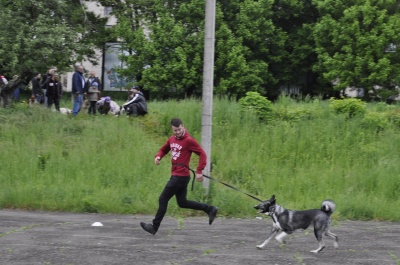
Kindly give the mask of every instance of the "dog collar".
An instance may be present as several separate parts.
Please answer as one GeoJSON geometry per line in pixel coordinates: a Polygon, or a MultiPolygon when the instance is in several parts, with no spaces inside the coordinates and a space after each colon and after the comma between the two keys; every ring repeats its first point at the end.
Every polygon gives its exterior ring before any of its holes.
{"type": "Polygon", "coordinates": [[[277,223],[276,216],[275,218],[275,213],[273,212],[268,212],[267,214],[269,217],[270,215],[274,223],[277,223]]]}

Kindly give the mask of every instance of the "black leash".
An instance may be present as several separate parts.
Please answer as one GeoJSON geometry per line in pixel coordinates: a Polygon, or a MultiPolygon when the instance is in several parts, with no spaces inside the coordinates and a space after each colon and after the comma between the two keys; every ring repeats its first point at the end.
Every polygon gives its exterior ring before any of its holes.
{"type": "MultiPolygon", "coordinates": [[[[216,179],[211,177],[204,174],[202,174],[205,178],[218,182],[232,189],[242,193],[260,202],[263,202],[260,199],[252,195],[242,191],[235,187],[231,185],[216,179]]],[[[182,166],[188,169],[192,172],[193,176],[192,183],[192,187],[191,189],[193,192],[194,188],[194,183],[196,175],[195,171],[189,167],[183,164],[173,164],[173,166],[182,166]]]]}

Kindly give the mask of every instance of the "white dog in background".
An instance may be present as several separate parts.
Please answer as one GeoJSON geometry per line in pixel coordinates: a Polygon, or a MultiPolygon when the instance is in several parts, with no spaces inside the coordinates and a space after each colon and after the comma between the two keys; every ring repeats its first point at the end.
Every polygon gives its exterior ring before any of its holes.
{"type": "Polygon", "coordinates": [[[72,110],[68,108],[60,108],[60,113],[68,115],[66,114],[72,114],[72,110]]]}

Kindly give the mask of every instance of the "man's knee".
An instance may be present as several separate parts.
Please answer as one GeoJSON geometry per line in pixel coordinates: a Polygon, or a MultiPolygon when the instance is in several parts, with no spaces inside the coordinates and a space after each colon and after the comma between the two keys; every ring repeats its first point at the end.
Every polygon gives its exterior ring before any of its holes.
{"type": "Polygon", "coordinates": [[[190,207],[188,205],[188,200],[186,199],[179,199],[181,200],[177,200],[177,203],[180,208],[186,208],[190,207]]]}

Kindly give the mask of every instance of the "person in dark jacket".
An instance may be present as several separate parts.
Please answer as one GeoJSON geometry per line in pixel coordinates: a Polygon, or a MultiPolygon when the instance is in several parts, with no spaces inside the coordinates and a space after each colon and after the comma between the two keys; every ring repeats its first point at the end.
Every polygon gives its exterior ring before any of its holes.
{"type": "Polygon", "coordinates": [[[32,95],[35,99],[37,103],[43,104],[44,102],[43,94],[40,82],[41,78],[41,74],[39,73],[35,73],[35,75],[32,79],[31,81],[32,85],[32,95]]]}
{"type": "Polygon", "coordinates": [[[171,126],[173,134],[159,150],[155,156],[155,164],[159,165],[162,158],[171,151],[171,161],[172,165],[171,170],[171,177],[161,194],[159,198],[159,205],[158,210],[151,224],[142,222],[140,224],[145,231],[153,235],[157,232],[166,213],[169,200],[175,195],[179,207],[203,211],[209,215],[209,225],[212,224],[218,212],[218,208],[204,203],[187,200],[187,187],[190,180],[190,171],[188,169],[192,153],[199,155],[199,161],[196,170],[196,181],[203,182],[203,176],[202,172],[206,165],[207,157],[205,152],[195,139],[191,137],[184,127],[181,119],[176,118],[171,120],[171,126]]]}
{"type": "Polygon", "coordinates": [[[47,73],[46,75],[42,76],[41,88],[43,89],[43,93],[44,97],[43,101],[45,106],[49,105],[48,104],[47,100],[46,91],[45,85],[44,85],[47,80],[51,79],[52,75],[54,74],[55,70],[54,68],[50,68],[47,73]]]}
{"type": "Polygon", "coordinates": [[[85,93],[86,95],[85,86],[85,79],[83,75],[83,66],[79,65],[77,67],[76,65],[76,70],[72,77],[72,92],[74,104],[73,103],[72,115],[75,116],[78,114],[83,104],[83,100],[85,93]]]}
{"type": "Polygon", "coordinates": [[[132,94],[132,98],[122,105],[122,106],[126,111],[127,115],[131,115],[135,117],[139,116],[140,115],[144,115],[148,113],[146,100],[143,94],[140,90],[139,86],[134,86],[131,90],[132,94]]]}
{"type": "MultiPolygon", "coordinates": [[[[20,84],[18,84],[14,90],[13,92],[13,96],[15,101],[20,101],[20,96],[22,88],[22,85],[20,84]]],[[[17,80],[18,79],[18,75],[14,75],[13,78],[13,80],[17,80]]]]}
{"type": "Polygon", "coordinates": [[[57,111],[60,111],[60,100],[62,91],[62,87],[61,83],[59,79],[59,75],[55,73],[42,85],[46,88],[47,105],[48,108],[51,108],[53,103],[54,103],[55,107],[57,111]]]}

